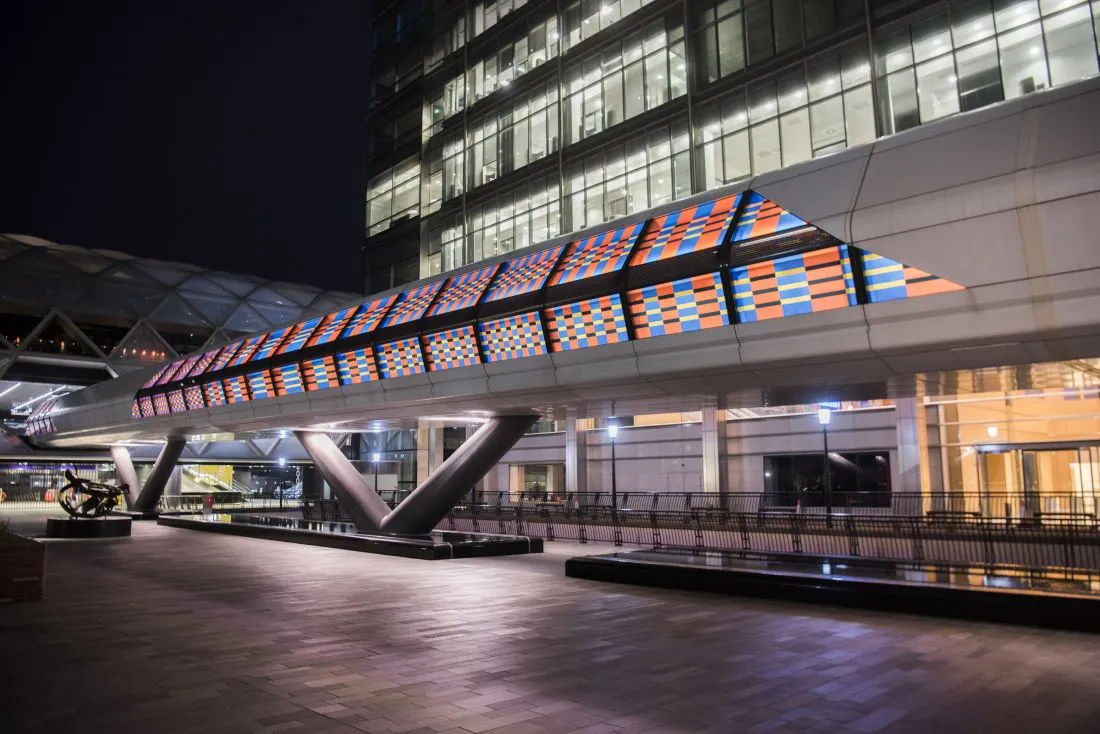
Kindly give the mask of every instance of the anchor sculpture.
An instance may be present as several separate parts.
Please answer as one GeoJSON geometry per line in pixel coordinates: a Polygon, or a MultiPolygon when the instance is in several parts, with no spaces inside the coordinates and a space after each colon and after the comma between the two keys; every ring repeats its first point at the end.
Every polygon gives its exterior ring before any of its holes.
{"type": "Polygon", "coordinates": [[[93,518],[105,515],[118,505],[123,495],[125,484],[121,487],[97,482],[77,477],[67,470],[65,474],[69,483],[58,492],[58,502],[72,518],[93,518]]]}

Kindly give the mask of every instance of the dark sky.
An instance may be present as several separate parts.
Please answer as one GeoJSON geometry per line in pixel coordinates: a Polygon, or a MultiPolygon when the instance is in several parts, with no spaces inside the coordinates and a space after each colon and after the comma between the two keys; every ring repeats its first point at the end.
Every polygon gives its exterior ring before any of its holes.
{"type": "Polygon", "coordinates": [[[367,55],[368,0],[6,0],[0,4],[0,182],[0,232],[30,234],[66,244],[114,249],[133,254],[339,289],[361,291],[367,55]]]}

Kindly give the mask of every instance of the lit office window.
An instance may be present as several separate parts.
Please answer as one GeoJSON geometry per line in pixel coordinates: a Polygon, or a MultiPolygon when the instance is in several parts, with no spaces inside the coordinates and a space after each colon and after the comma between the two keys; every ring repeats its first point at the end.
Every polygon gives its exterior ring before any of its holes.
{"type": "Polygon", "coordinates": [[[436,218],[423,228],[422,240],[425,245],[426,257],[422,259],[421,278],[428,277],[459,267],[466,262],[464,244],[464,234],[463,219],[461,213],[436,218]]]}
{"type": "Polygon", "coordinates": [[[420,193],[419,188],[419,160],[414,157],[380,174],[369,182],[367,193],[367,218],[368,234],[372,235],[385,230],[401,219],[419,216],[420,193]]]}
{"type": "Polygon", "coordinates": [[[564,48],[567,49],[596,34],[653,1],[651,0],[578,0],[567,5],[565,9],[563,22],[564,48]]]}
{"type": "Polygon", "coordinates": [[[433,141],[432,149],[426,154],[426,164],[424,168],[422,197],[424,204],[424,213],[428,214],[438,210],[442,203],[462,194],[465,189],[465,152],[463,146],[463,138],[460,130],[445,135],[441,140],[433,141]]]}
{"type": "MultiPolygon", "coordinates": [[[[459,253],[455,253],[453,267],[475,262],[550,239],[562,233],[559,192],[555,176],[541,177],[509,189],[498,196],[468,206],[467,224],[469,240],[466,254],[468,258],[459,262],[459,253]]],[[[445,271],[448,257],[444,254],[445,271]]]]}
{"type": "Polygon", "coordinates": [[[423,139],[426,141],[442,130],[443,122],[465,108],[466,90],[466,83],[465,74],[460,74],[445,83],[440,91],[426,103],[423,116],[423,139]]]}
{"type": "Polygon", "coordinates": [[[698,147],[696,159],[701,191],[873,140],[875,136],[874,115],[870,82],[870,68],[865,53],[856,52],[812,60],[779,78],[751,85],[701,110],[696,118],[698,147]]]}
{"type": "Polygon", "coordinates": [[[634,136],[624,144],[616,144],[569,165],[566,181],[571,230],[591,226],[687,196],[691,190],[689,166],[689,145],[687,127],[677,124],[671,129],[665,126],[634,136]]]}
{"type": "Polygon", "coordinates": [[[968,0],[951,2],[945,12],[898,28],[895,32],[883,36],[876,49],[876,70],[884,133],[897,132],[960,112],[974,109],[1055,85],[1069,83],[1098,73],[1096,31],[1098,3],[1073,0],[968,0]]]}
{"type": "Polygon", "coordinates": [[[677,24],[667,28],[664,20],[654,23],[623,41],[607,45],[566,71],[568,143],[576,142],[687,93],[687,74],[682,25],[677,24]]]}
{"type": "Polygon", "coordinates": [[[466,19],[464,14],[460,14],[452,20],[446,22],[442,28],[438,28],[434,34],[424,62],[425,73],[431,72],[441,64],[446,57],[462,48],[466,42],[466,19]]]}
{"type": "Polygon", "coordinates": [[[472,65],[468,73],[468,88],[470,92],[470,103],[482,98],[501,88],[508,86],[514,80],[552,58],[557,56],[559,47],[557,25],[557,18],[553,16],[533,25],[525,36],[488,57],[472,65]]]}
{"type": "Polygon", "coordinates": [[[527,4],[527,0],[491,0],[473,4],[473,30],[472,37],[476,37],[493,26],[512,12],[521,8],[527,4]]]}
{"type": "Polygon", "coordinates": [[[557,83],[551,80],[497,107],[491,115],[479,119],[472,124],[470,135],[471,187],[479,186],[545,157],[559,149],[557,83]]]}

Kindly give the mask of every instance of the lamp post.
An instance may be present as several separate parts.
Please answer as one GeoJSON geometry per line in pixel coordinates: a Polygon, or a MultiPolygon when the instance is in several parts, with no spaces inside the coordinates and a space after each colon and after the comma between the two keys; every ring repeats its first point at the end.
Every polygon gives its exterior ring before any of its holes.
{"type": "Polygon", "coordinates": [[[818,420],[823,432],[823,477],[825,493],[826,509],[826,522],[829,528],[832,524],[832,501],[831,486],[830,465],[827,434],[828,430],[828,426],[831,420],[831,412],[829,408],[820,408],[817,413],[818,420]]]}
{"type": "Polygon", "coordinates": [[[613,422],[609,422],[607,429],[608,436],[611,442],[611,461],[612,481],[611,486],[612,494],[611,496],[613,513],[617,513],[617,486],[616,463],[616,440],[618,435],[619,427],[617,423],[613,422]]]}
{"type": "Polygon", "coordinates": [[[374,483],[374,490],[377,495],[378,491],[378,475],[380,458],[380,453],[374,452],[371,456],[371,460],[373,465],[374,483]]]}

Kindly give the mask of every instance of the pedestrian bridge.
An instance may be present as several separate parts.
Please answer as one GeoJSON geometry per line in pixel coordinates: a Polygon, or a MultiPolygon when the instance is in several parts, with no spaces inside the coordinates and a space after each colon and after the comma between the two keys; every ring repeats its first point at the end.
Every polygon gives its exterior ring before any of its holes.
{"type": "Polygon", "coordinates": [[[352,430],[421,417],[464,415],[523,417],[508,429],[493,420],[482,430],[514,443],[535,414],[572,406],[587,415],[654,412],[645,406],[685,405],[707,396],[759,406],[774,392],[799,389],[822,395],[854,385],[896,389],[899,379],[934,371],[1100,357],[1100,258],[1093,212],[1100,210],[1100,80],[1090,80],[972,112],[558,239],[364,300],[323,316],[243,338],[230,345],[70,394],[37,410],[29,424],[32,439],[45,446],[105,445],[136,439],[186,440],[189,435],[281,428],[310,431],[352,430]]]}

